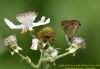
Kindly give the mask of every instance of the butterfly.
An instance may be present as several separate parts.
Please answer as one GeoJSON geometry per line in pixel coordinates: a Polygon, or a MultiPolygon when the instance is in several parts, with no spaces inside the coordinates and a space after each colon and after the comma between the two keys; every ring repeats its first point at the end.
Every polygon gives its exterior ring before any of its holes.
{"type": "Polygon", "coordinates": [[[73,38],[77,35],[77,31],[78,29],[81,25],[79,21],[77,20],[63,20],[61,23],[61,25],[64,31],[67,42],[68,40],[68,44],[69,46],[72,42],[73,38]]]}

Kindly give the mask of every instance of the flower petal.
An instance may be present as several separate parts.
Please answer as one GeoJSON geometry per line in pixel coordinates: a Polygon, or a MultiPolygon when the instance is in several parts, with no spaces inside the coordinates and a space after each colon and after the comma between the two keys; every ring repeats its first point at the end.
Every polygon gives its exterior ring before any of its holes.
{"type": "Polygon", "coordinates": [[[37,15],[35,12],[27,12],[29,13],[25,13],[19,14],[17,15],[16,18],[20,23],[31,22],[32,22],[36,19],[37,15]]]}
{"type": "Polygon", "coordinates": [[[43,17],[41,18],[40,22],[44,22],[45,20],[45,16],[41,16],[43,17]]]}
{"type": "Polygon", "coordinates": [[[36,37],[35,39],[32,39],[32,44],[31,49],[33,50],[37,50],[38,49],[38,45],[39,41],[36,37]]]}
{"type": "Polygon", "coordinates": [[[46,24],[50,23],[50,18],[49,18],[43,23],[46,24]]]}
{"type": "Polygon", "coordinates": [[[36,23],[33,23],[33,27],[42,25],[46,25],[46,24],[50,23],[50,18],[49,18],[44,22],[42,22],[40,21],[36,23]]]}
{"type": "Polygon", "coordinates": [[[36,45],[32,45],[30,49],[35,50],[37,50],[38,46],[36,45]]]}
{"type": "Polygon", "coordinates": [[[25,26],[21,24],[22,25],[16,25],[11,22],[11,21],[6,18],[4,18],[4,22],[12,29],[18,29],[25,28],[25,26]]]}
{"type": "Polygon", "coordinates": [[[6,18],[4,18],[4,22],[12,29],[13,29],[17,26],[15,25],[11,22],[11,21],[6,18]]]}
{"type": "Polygon", "coordinates": [[[14,51],[11,51],[11,55],[14,55],[14,51]]]}
{"type": "Polygon", "coordinates": [[[21,47],[17,46],[18,51],[19,50],[23,50],[21,47]]]}
{"type": "Polygon", "coordinates": [[[54,49],[51,54],[52,57],[56,57],[58,54],[58,50],[54,49]]]}
{"type": "Polygon", "coordinates": [[[47,44],[48,43],[43,43],[43,49],[47,44]]]}
{"type": "Polygon", "coordinates": [[[14,52],[18,53],[19,52],[18,49],[14,49],[13,48],[14,52]]]}
{"type": "Polygon", "coordinates": [[[29,27],[28,30],[32,31],[34,29],[31,27],[29,27]]]}

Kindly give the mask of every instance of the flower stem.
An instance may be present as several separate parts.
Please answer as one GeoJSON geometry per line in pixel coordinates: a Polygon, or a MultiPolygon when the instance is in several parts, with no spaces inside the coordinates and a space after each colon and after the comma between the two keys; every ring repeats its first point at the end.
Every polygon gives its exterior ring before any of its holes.
{"type": "Polygon", "coordinates": [[[45,69],[50,69],[50,63],[47,63],[45,67],[45,69]]]}
{"type": "Polygon", "coordinates": [[[71,53],[68,52],[64,53],[60,55],[59,55],[53,59],[55,60],[54,61],[65,56],[70,54],[71,53]]]}
{"type": "Polygon", "coordinates": [[[34,68],[36,69],[40,68],[42,63],[43,51],[41,49],[40,53],[41,52],[40,58],[37,65],[34,64],[28,56],[26,56],[26,57],[21,54],[22,53],[17,53],[21,58],[21,59],[25,61],[29,64],[34,68]]]}
{"type": "Polygon", "coordinates": [[[34,68],[37,69],[38,68],[37,65],[36,65],[33,63],[32,63],[30,58],[28,57],[23,56],[21,53],[17,53],[21,58],[21,59],[25,61],[29,64],[34,68]]]}
{"type": "Polygon", "coordinates": [[[34,31],[30,31],[30,34],[32,38],[35,38],[37,36],[33,35],[34,31]]]}
{"type": "Polygon", "coordinates": [[[56,60],[61,58],[65,56],[70,54],[71,53],[67,52],[65,53],[64,53],[55,57],[55,58],[50,57],[48,58],[43,58],[42,61],[52,62],[56,61],[56,60]]]}
{"type": "Polygon", "coordinates": [[[38,68],[41,67],[43,55],[43,51],[41,49],[40,51],[41,53],[40,58],[37,65],[38,68]]]}

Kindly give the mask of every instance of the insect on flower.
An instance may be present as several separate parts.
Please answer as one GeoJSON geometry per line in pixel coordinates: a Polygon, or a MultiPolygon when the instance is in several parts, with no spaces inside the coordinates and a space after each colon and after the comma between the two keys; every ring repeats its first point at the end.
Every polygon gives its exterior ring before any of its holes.
{"type": "Polygon", "coordinates": [[[75,37],[78,29],[79,28],[81,24],[80,25],[79,21],[75,20],[65,20],[61,22],[62,27],[65,33],[66,41],[67,39],[69,46],[72,42],[73,37],[75,37]]]}
{"type": "Polygon", "coordinates": [[[22,32],[20,33],[24,33],[28,31],[26,30],[28,30],[32,31],[33,29],[33,27],[44,25],[48,24],[49,22],[50,24],[50,19],[49,17],[46,21],[45,18],[45,16],[42,16],[41,20],[37,22],[34,22],[37,16],[38,15],[34,12],[29,12],[27,13],[18,14],[16,17],[16,18],[21,24],[20,25],[16,25],[6,18],[4,18],[4,22],[12,29],[22,29],[22,32]]]}

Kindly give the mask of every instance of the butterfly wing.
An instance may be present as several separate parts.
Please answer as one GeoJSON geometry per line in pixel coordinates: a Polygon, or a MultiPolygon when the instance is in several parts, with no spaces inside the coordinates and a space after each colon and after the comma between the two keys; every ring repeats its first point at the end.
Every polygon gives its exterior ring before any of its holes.
{"type": "Polygon", "coordinates": [[[76,36],[77,30],[78,29],[80,25],[79,21],[75,20],[65,20],[61,22],[62,27],[64,31],[66,38],[69,43],[67,44],[70,44],[72,39],[73,39],[74,36],[76,36]]]}

